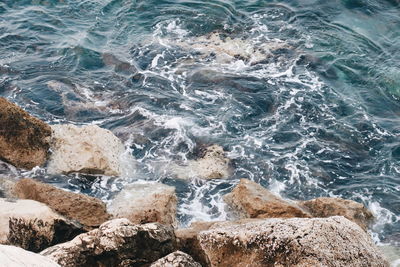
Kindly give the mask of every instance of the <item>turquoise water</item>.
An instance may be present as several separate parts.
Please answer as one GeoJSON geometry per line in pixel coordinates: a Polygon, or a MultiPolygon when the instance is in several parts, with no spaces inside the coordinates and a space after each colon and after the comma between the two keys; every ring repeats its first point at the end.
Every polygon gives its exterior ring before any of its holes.
{"type": "Polygon", "coordinates": [[[124,185],[138,179],[155,180],[176,186],[180,200],[179,217],[182,226],[199,219],[215,220],[227,218],[221,196],[230,191],[240,178],[252,179],[284,197],[292,199],[307,199],[323,196],[337,196],[362,202],[372,210],[377,218],[371,232],[376,241],[400,246],[400,3],[394,0],[346,1],[147,1],[109,0],[86,1],[76,0],[0,0],[0,95],[8,98],[49,123],[97,124],[111,130],[122,139],[137,161],[136,170],[118,178],[85,176],[81,175],[47,176],[45,168],[28,172],[20,171],[4,165],[0,172],[34,177],[73,190],[87,193],[108,200],[124,185]],[[181,163],[192,157],[197,145],[214,143],[222,145],[233,160],[234,172],[230,179],[207,181],[179,181],[167,169],[172,162],[181,163]],[[252,61],[240,55],[222,61],[219,56],[230,48],[217,49],[212,53],[203,53],[200,46],[211,36],[218,36],[225,47],[231,42],[245,46],[243,52],[236,46],[235,53],[249,53],[252,57],[266,46],[277,48],[262,60],[252,61]]]}

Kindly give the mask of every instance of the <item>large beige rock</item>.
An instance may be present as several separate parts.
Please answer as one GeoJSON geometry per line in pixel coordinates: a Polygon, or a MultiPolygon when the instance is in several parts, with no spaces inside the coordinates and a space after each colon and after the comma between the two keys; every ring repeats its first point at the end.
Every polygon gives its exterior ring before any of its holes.
{"type": "Polygon", "coordinates": [[[180,251],[176,251],[176,252],[171,253],[164,257],[151,264],[150,267],[201,267],[200,263],[195,262],[191,256],[185,253],[180,251]]]}
{"type": "Polygon", "coordinates": [[[5,267],[61,267],[57,263],[45,257],[20,248],[14,246],[0,245],[0,266],[5,267]]]}
{"type": "Polygon", "coordinates": [[[4,98],[0,97],[0,159],[10,163],[16,167],[30,169],[36,166],[42,165],[46,162],[49,148],[49,143],[51,132],[50,126],[38,119],[33,117],[19,107],[9,102],[4,98]]]}
{"type": "Polygon", "coordinates": [[[111,131],[92,125],[79,127],[72,125],[51,125],[53,132],[52,137],[51,148],[53,152],[48,165],[48,171],[53,174],[62,173],[69,173],[78,172],[92,174],[102,174],[112,176],[119,176],[122,172],[121,162],[124,151],[124,147],[122,143],[111,131]]]}
{"type": "Polygon", "coordinates": [[[215,179],[228,178],[231,174],[230,159],[225,156],[225,153],[222,147],[218,145],[211,145],[213,146],[206,147],[203,152],[198,159],[193,160],[189,160],[185,166],[178,165],[174,165],[170,168],[177,178],[182,179],[198,178],[205,179],[215,179]]]}
{"type": "Polygon", "coordinates": [[[371,239],[359,226],[343,217],[331,217],[329,218],[315,218],[267,219],[241,222],[227,222],[214,224],[210,229],[199,234],[200,243],[211,262],[211,266],[250,266],[254,267],[261,266],[333,266],[337,267],[360,266],[390,266],[379,250],[373,243],[371,239]]]}
{"type": "Polygon", "coordinates": [[[356,223],[365,230],[367,230],[368,226],[374,218],[372,213],[363,205],[355,201],[338,198],[321,197],[307,201],[298,201],[299,205],[303,207],[314,217],[322,217],[339,216],[343,216],[352,221],[356,223]]]}
{"type": "Polygon", "coordinates": [[[310,214],[305,211],[295,203],[284,200],[272,193],[260,185],[247,179],[241,179],[239,184],[234,188],[232,192],[225,195],[224,200],[232,210],[233,210],[242,218],[280,218],[303,217],[311,217],[310,214]]]}
{"type": "Polygon", "coordinates": [[[175,236],[172,228],[157,223],[153,223],[141,225],[135,225],[127,219],[115,219],[102,224],[99,228],[78,236],[71,241],[49,248],[39,253],[57,262],[62,266],[67,267],[81,267],[104,266],[110,267],[117,266],[138,266],[151,263],[164,256],[174,251],[175,236]]]}
{"type": "Polygon", "coordinates": [[[46,204],[60,214],[66,217],[77,221],[89,229],[96,227],[108,220],[110,217],[106,210],[106,205],[99,199],[81,194],[74,193],[63,190],[50,185],[39,182],[32,179],[21,179],[14,185],[14,195],[19,198],[24,199],[32,199],[46,204]]]}
{"type": "Polygon", "coordinates": [[[175,189],[174,187],[154,182],[136,182],[136,183],[126,186],[112,201],[108,208],[109,213],[113,215],[116,218],[128,218],[131,222],[140,224],[144,223],[157,222],[164,224],[169,224],[176,226],[177,222],[176,220],[177,198],[175,194],[175,189]]]}
{"type": "Polygon", "coordinates": [[[196,262],[200,262],[202,266],[209,266],[210,264],[207,256],[201,246],[198,236],[200,232],[207,230],[217,222],[194,222],[187,228],[183,228],[175,230],[175,234],[177,243],[177,249],[182,251],[192,256],[196,262]]]}
{"type": "Polygon", "coordinates": [[[10,244],[18,246],[31,251],[37,252],[55,244],[68,240],[83,232],[79,226],[57,214],[44,204],[31,200],[19,200],[13,201],[4,199],[0,199],[0,244],[10,244]]]}

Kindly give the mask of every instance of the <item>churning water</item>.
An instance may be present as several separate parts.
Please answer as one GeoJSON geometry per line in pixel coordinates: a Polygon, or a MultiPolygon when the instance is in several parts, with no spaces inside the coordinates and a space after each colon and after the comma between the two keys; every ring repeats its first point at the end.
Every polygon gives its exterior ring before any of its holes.
{"type": "Polygon", "coordinates": [[[400,246],[400,3],[396,0],[360,0],[244,1],[212,0],[208,1],[118,0],[0,0],[0,95],[9,98],[36,116],[50,123],[96,124],[111,130],[125,142],[127,153],[132,153],[136,160],[135,166],[129,166],[122,177],[94,177],[81,175],[53,176],[46,174],[45,168],[22,173],[4,164],[0,173],[34,177],[59,186],[99,197],[107,201],[126,184],[138,180],[155,180],[176,186],[179,198],[179,220],[183,226],[195,220],[218,220],[226,218],[222,196],[231,190],[240,178],[249,178],[288,199],[309,199],[321,196],[337,196],[364,203],[372,210],[377,218],[371,232],[376,241],[400,246]],[[205,181],[194,178],[184,181],[176,179],[168,170],[171,164],[183,163],[192,157],[196,147],[203,144],[220,144],[233,161],[234,173],[229,179],[205,181]]]}

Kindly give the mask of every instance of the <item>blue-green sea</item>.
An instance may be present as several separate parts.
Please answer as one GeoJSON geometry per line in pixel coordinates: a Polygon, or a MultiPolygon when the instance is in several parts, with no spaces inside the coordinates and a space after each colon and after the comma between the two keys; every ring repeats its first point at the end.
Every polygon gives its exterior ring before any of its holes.
{"type": "Polygon", "coordinates": [[[340,197],[361,202],[371,209],[377,218],[370,232],[377,243],[400,246],[400,2],[396,0],[304,0],[300,1],[222,0],[197,1],[129,0],[0,0],[0,95],[7,98],[48,123],[96,124],[112,131],[123,140],[127,150],[136,159],[135,167],[121,177],[89,176],[75,174],[54,176],[46,174],[46,168],[36,168],[31,171],[18,170],[6,164],[1,165],[0,174],[31,177],[75,191],[89,194],[107,201],[126,184],[139,180],[153,180],[176,186],[179,199],[178,213],[180,224],[184,226],[195,220],[224,220],[227,216],[222,198],[244,177],[253,180],[285,198],[303,200],[323,196],[340,197]],[[186,181],[176,179],[167,169],[172,162],[183,163],[192,157],[197,146],[218,143],[232,160],[234,172],[228,179],[207,180],[193,179],[186,181]],[[214,38],[219,39],[218,47],[201,47],[214,38]]]}

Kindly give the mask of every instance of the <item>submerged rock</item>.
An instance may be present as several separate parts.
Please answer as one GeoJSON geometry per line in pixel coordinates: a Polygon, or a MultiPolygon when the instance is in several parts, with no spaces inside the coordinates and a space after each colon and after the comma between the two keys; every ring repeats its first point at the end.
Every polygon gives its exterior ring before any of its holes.
{"type": "Polygon", "coordinates": [[[149,266],[152,267],[201,267],[200,263],[195,262],[191,256],[185,253],[180,251],[176,251],[158,260],[149,266]]]}
{"type": "Polygon", "coordinates": [[[313,217],[319,217],[342,216],[356,223],[365,230],[367,230],[369,223],[374,219],[373,215],[363,204],[350,200],[338,198],[321,197],[307,201],[298,201],[299,205],[303,207],[311,213],[313,217]]]}
{"type": "Polygon", "coordinates": [[[224,198],[225,202],[242,218],[281,218],[304,217],[311,217],[311,215],[305,211],[295,203],[284,200],[272,193],[260,185],[247,179],[241,179],[239,184],[234,188],[232,192],[225,195],[224,198]]]}
{"type": "Polygon", "coordinates": [[[14,193],[18,198],[35,200],[46,204],[60,214],[68,218],[79,221],[82,224],[89,229],[96,227],[108,220],[110,217],[106,210],[106,205],[99,199],[81,194],[74,193],[63,190],[50,185],[39,182],[32,179],[21,179],[14,185],[14,193]]]}
{"type": "Polygon", "coordinates": [[[207,256],[201,246],[198,236],[201,231],[209,230],[208,229],[217,222],[194,222],[187,228],[183,228],[175,230],[175,234],[177,243],[177,249],[189,254],[193,257],[195,261],[199,262],[203,266],[209,266],[210,264],[207,256]]]}
{"type": "Polygon", "coordinates": [[[360,266],[390,266],[368,235],[356,224],[343,217],[331,217],[329,218],[317,218],[267,219],[263,220],[257,219],[245,222],[227,222],[214,224],[210,229],[199,234],[200,243],[210,261],[212,266],[250,266],[254,267],[261,266],[360,266]]]}
{"type": "Polygon", "coordinates": [[[47,124],[40,120],[31,116],[25,111],[16,105],[7,101],[5,98],[0,97],[0,159],[10,163],[16,167],[30,169],[36,166],[42,165],[46,162],[48,154],[51,129],[47,124]]]}
{"type": "Polygon", "coordinates": [[[115,219],[102,224],[99,228],[78,236],[71,241],[51,247],[41,252],[41,254],[57,262],[64,267],[84,267],[105,266],[109,267],[118,266],[138,266],[151,263],[164,256],[174,251],[175,236],[172,228],[156,223],[140,225],[135,225],[127,219],[115,219]]]}
{"type": "Polygon", "coordinates": [[[14,246],[0,245],[0,263],[2,267],[25,267],[29,266],[30,267],[61,267],[57,263],[41,255],[30,252],[20,248],[14,246]]]}
{"type": "Polygon", "coordinates": [[[10,244],[18,246],[31,251],[37,252],[55,244],[69,240],[83,232],[80,226],[68,220],[57,214],[44,204],[31,200],[25,200],[9,201],[4,199],[0,199],[0,244],[10,244]]]}
{"type": "Polygon", "coordinates": [[[205,148],[202,154],[198,159],[194,160],[189,160],[186,166],[182,166],[176,165],[172,166],[172,172],[180,179],[198,178],[205,179],[218,179],[227,178],[231,175],[230,159],[225,156],[225,153],[222,147],[218,145],[213,145],[205,148]]]}
{"type": "Polygon", "coordinates": [[[72,125],[52,125],[53,133],[51,147],[53,152],[48,167],[48,171],[53,174],[62,173],[70,173],[77,172],[91,174],[102,174],[112,176],[117,176],[121,175],[121,159],[124,152],[124,147],[122,143],[111,131],[92,125],[79,127],[72,125]]]}
{"type": "Polygon", "coordinates": [[[157,222],[164,224],[169,224],[175,226],[177,225],[176,217],[177,201],[174,187],[154,182],[138,182],[127,186],[114,198],[108,207],[108,211],[116,218],[128,218],[131,222],[140,224],[144,223],[157,222]]]}
{"type": "Polygon", "coordinates": [[[265,60],[272,56],[273,52],[279,49],[288,48],[289,46],[285,42],[277,40],[264,42],[257,44],[253,43],[248,39],[229,37],[217,32],[213,32],[204,36],[195,37],[191,38],[187,38],[183,41],[176,42],[175,44],[183,48],[197,51],[201,53],[206,57],[215,56],[216,61],[220,63],[228,63],[237,60],[242,60],[247,63],[256,64],[265,60]]]}

